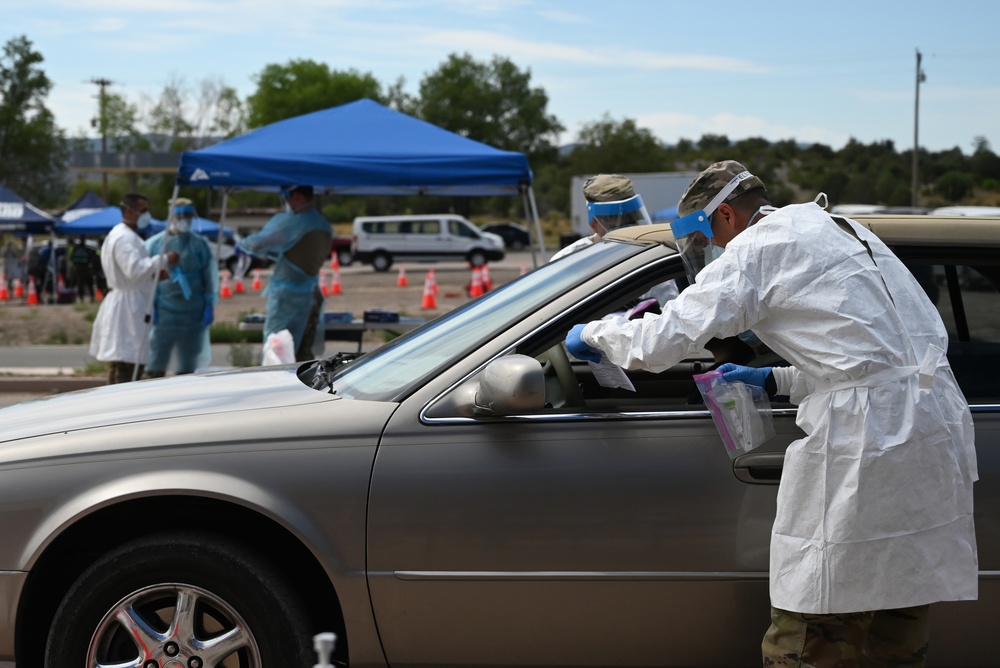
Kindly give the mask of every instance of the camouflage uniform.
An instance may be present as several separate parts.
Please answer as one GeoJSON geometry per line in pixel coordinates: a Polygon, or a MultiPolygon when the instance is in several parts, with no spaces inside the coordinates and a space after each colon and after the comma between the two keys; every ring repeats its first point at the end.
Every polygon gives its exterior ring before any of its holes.
{"type": "MultiPolygon", "coordinates": [[[[733,160],[727,160],[714,163],[699,174],[689,186],[680,199],[678,206],[678,215],[682,217],[704,208],[735,176],[747,170],[742,164],[733,160]]],[[[724,201],[728,202],[745,193],[756,188],[765,189],[763,181],[758,176],[751,176],[738,184],[735,189],[724,201]]]]}
{"type": "Polygon", "coordinates": [[[771,607],[772,625],[766,633],[762,645],[763,663],[764,668],[854,668],[897,667],[918,668],[924,665],[929,638],[929,605],[893,610],[821,615],[794,613],[771,607]]]}

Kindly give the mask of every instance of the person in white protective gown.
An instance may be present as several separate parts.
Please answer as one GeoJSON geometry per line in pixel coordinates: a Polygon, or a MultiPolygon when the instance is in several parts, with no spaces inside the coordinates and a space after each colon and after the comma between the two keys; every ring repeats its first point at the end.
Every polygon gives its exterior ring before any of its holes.
{"type": "Polygon", "coordinates": [[[815,203],[770,208],[762,182],[733,160],[712,164],[693,181],[678,206],[683,220],[710,223],[699,244],[682,244],[682,226],[673,228],[687,266],[699,268],[694,284],[664,306],[662,314],[635,320],[616,318],[575,326],[567,338],[568,349],[578,357],[601,352],[620,367],[664,371],[699,349],[711,337],[726,337],[749,329],[792,366],[760,369],[723,364],[724,378],[762,386],[799,404],[797,423],[806,435],[787,448],[771,537],[770,568],[771,625],[762,646],[766,666],[846,666],[861,658],[922,666],[928,640],[928,606],[933,602],[975,600],[978,595],[978,561],[973,519],[973,482],[978,479],[971,413],[946,358],[948,335],[937,311],[911,273],[874,234],[854,221],[834,218],[815,203]],[[710,261],[692,255],[700,247],[710,261]],[[857,656],[840,656],[844,646],[857,656]]]}
{"type": "Polygon", "coordinates": [[[267,308],[263,334],[265,342],[272,333],[288,330],[294,342],[297,362],[312,359],[322,352],[323,335],[316,336],[316,330],[323,328],[322,315],[323,296],[318,286],[318,273],[330,253],[332,238],[332,225],[313,207],[313,186],[298,186],[281,190],[289,209],[272,217],[262,230],[239,241],[237,249],[255,255],[276,260],[272,275],[266,290],[267,308]]]}
{"type": "Polygon", "coordinates": [[[207,242],[200,234],[191,231],[192,222],[196,217],[196,209],[189,198],[177,198],[173,203],[173,217],[167,228],[146,241],[146,246],[151,256],[175,250],[181,256],[178,265],[169,271],[169,280],[159,282],[154,303],[154,318],[149,340],[150,355],[146,368],[146,377],[163,377],[169,368],[179,374],[193,373],[196,369],[207,366],[211,362],[210,332],[209,328],[214,319],[214,307],[218,290],[218,272],[216,260],[207,242]]]}
{"type": "Polygon", "coordinates": [[[158,277],[166,278],[166,267],[178,264],[179,257],[176,251],[151,257],[137,231],[148,226],[150,219],[147,197],[131,192],[121,201],[122,219],[109,233],[102,244],[101,263],[110,291],[101,304],[94,322],[89,350],[96,359],[109,363],[109,384],[129,381],[142,376],[142,368],[148,357],[147,339],[150,325],[154,290],[158,277]]]}

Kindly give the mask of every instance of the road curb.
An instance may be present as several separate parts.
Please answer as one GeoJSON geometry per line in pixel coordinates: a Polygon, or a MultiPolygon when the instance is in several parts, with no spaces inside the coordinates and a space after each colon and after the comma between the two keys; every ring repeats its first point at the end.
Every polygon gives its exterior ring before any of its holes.
{"type": "Polygon", "coordinates": [[[107,379],[103,377],[95,377],[51,376],[49,377],[0,377],[0,393],[31,393],[54,394],[107,385],[107,379]]]}

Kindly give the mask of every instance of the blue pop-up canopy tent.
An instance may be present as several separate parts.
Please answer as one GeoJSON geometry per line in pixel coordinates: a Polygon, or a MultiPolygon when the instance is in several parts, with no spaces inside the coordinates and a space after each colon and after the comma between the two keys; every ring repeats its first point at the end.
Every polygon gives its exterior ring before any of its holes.
{"type": "Polygon", "coordinates": [[[0,232],[11,232],[17,234],[40,234],[49,233],[56,226],[58,219],[40,210],[24,200],[4,185],[0,185],[0,232]]]}
{"type": "Polygon", "coordinates": [[[531,183],[533,176],[525,154],[505,151],[477,142],[366,99],[362,100],[280,121],[218,144],[182,155],[177,178],[177,186],[204,186],[228,189],[244,188],[274,190],[286,185],[310,185],[322,192],[357,195],[523,196],[528,217],[534,219],[538,240],[541,236],[531,183]]]}
{"type": "Polygon", "coordinates": [[[59,217],[63,223],[71,222],[79,218],[99,211],[108,207],[107,203],[99,196],[91,190],[88,190],[61,213],[59,217]]]}

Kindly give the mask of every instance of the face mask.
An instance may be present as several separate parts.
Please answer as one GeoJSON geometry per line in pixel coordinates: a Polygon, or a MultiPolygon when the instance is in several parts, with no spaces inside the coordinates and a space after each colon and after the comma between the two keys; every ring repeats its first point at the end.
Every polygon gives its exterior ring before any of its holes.
{"type": "Polygon", "coordinates": [[[763,342],[750,330],[738,333],[738,339],[752,348],[758,348],[763,346],[763,342]]]}
{"type": "Polygon", "coordinates": [[[747,225],[748,228],[756,223],[761,218],[777,210],[777,207],[770,205],[763,205],[751,216],[747,225]]]}
{"type": "Polygon", "coordinates": [[[140,214],[136,222],[137,229],[144,229],[149,225],[151,221],[151,214],[147,211],[140,214]]]}
{"type": "Polygon", "coordinates": [[[179,233],[189,233],[191,226],[191,221],[183,218],[176,221],[176,228],[179,233]]]}
{"type": "Polygon", "coordinates": [[[704,249],[706,267],[710,263],[719,258],[723,254],[725,249],[710,243],[704,249]]]}

